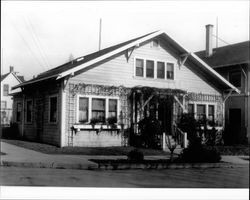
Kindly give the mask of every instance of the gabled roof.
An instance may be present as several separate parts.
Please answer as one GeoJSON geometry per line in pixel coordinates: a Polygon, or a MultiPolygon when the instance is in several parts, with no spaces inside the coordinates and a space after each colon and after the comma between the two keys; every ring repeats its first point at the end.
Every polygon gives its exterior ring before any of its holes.
{"type": "Polygon", "coordinates": [[[250,49],[249,51],[250,45],[250,41],[246,41],[244,42],[238,43],[221,47],[213,49],[213,53],[212,56],[208,57],[205,56],[205,51],[202,51],[196,52],[196,55],[200,57],[203,60],[209,65],[214,68],[230,66],[239,64],[243,64],[250,63],[250,49]]]}
{"type": "Polygon", "coordinates": [[[1,83],[8,75],[12,74],[20,83],[26,82],[25,81],[23,76],[17,76],[14,72],[11,72],[1,75],[1,83]]]}
{"type": "Polygon", "coordinates": [[[126,50],[134,47],[142,43],[159,36],[165,41],[167,42],[168,46],[175,50],[178,55],[189,55],[188,58],[191,62],[195,62],[200,68],[202,70],[207,73],[225,87],[228,87],[238,92],[240,91],[231,84],[204,62],[197,56],[193,53],[191,53],[183,47],[162,31],[156,31],[150,33],[116,45],[110,47],[93,53],[85,56],[80,57],[70,62],[64,64],[53,69],[47,71],[39,75],[35,78],[14,87],[13,88],[21,87],[27,85],[49,79],[53,78],[54,79],[60,79],[69,75],[74,75],[74,73],[79,71],[83,69],[113,56],[126,50]]]}

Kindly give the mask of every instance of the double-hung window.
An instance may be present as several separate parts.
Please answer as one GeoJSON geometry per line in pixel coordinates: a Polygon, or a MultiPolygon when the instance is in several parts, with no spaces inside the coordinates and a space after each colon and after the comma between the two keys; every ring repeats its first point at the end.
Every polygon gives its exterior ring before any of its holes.
{"type": "Polygon", "coordinates": [[[165,79],[165,63],[163,62],[159,62],[158,60],[157,65],[157,78],[161,79],[165,79]]]}
{"type": "Polygon", "coordinates": [[[1,101],[1,109],[6,109],[7,107],[7,102],[5,101],[1,101]]]}
{"type": "Polygon", "coordinates": [[[94,120],[98,122],[106,122],[107,118],[116,118],[116,122],[117,121],[118,115],[118,99],[116,98],[103,97],[95,96],[94,97],[90,96],[79,96],[78,101],[78,111],[77,115],[78,123],[84,123],[91,122],[91,120],[94,120]]]}
{"type": "Polygon", "coordinates": [[[96,119],[100,122],[105,122],[105,105],[106,99],[98,98],[93,98],[92,101],[92,118],[96,119]]]}
{"type": "Polygon", "coordinates": [[[8,84],[4,84],[3,87],[3,96],[8,96],[9,94],[9,85],[8,84]]]}
{"type": "Polygon", "coordinates": [[[51,97],[50,96],[49,105],[49,122],[52,123],[56,123],[57,121],[57,97],[55,96],[51,97]]]}
{"type": "Polygon", "coordinates": [[[109,113],[108,117],[115,117],[117,120],[117,99],[109,99],[109,113]]]}
{"type": "Polygon", "coordinates": [[[199,120],[204,120],[206,117],[206,105],[200,104],[198,104],[197,107],[197,116],[199,120]]]}
{"type": "Polygon", "coordinates": [[[142,59],[136,59],[136,76],[141,77],[145,76],[144,75],[144,60],[142,59]]]}
{"type": "Polygon", "coordinates": [[[21,120],[22,109],[22,105],[21,102],[18,102],[17,105],[16,120],[16,122],[20,122],[21,120]]]}
{"type": "Polygon", "coordinates": [[[32,100],[27,100],[26,103],[26,122],[31,123],[32,121],[32,100]]]}
{"type": "Polygon", "coordinates": [[[146,60],[146,77],[149,78],[154,78],[154,61],[150,60],[146,60]]]}
{"type": "Polygon", "coordinates": [[[194,110],[194,104],[188,104],[188,113],[194,116],[195,111],[194,110]]]}
{"type": "Polygon", "coordinates": [[[89,99],[84,97],[79,97],[79,114],[78,118],[80,123],[88,122],[88,114],[89,110],[88,112],[89,106],[89,99]]]}
{"type": "Polygon", "coordinates": [[[214,118],[215,112],[214,105],[209,105],[208,108],[208,117],[209,121],[214,122],[214,118]]]}
{"type": "Polygon", "coordinates": [[[167,63],[167,79],[169,79],[173,80],[174,78],[174,64],[172,63],[167,63]]]}

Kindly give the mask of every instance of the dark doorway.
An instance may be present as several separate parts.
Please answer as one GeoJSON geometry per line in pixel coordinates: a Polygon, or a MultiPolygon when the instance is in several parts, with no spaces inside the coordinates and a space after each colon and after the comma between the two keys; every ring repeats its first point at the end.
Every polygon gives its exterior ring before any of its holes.
{"type": "Polygon", "coordinates": [[[229,129],[227,130],[228,138],[229,141],[228,142],[232,144],[236,144],[240,142],[241,126],[241,109],[229,109],[229,123],[228,125],[229,129]]]}
{"type": "Polygon", "coordinates": [[[43,103],[44,103],[42,99],[37,99],[36,102],[36,111],[35,116],[36,120],[35,118],[36,126],[36,137],[37,141],[41,141],[42,134],[43,130],[43,103]]]}
{"type": "Polygon", "coordinates": [[[161,123],[162,127],[162,131],[166,133],[168,135],[172,135],[172,130],[173,112],[173,98],[169,97],[169,98],[162,100],[159,102],[158,113],[158,119],[161,123]]]}

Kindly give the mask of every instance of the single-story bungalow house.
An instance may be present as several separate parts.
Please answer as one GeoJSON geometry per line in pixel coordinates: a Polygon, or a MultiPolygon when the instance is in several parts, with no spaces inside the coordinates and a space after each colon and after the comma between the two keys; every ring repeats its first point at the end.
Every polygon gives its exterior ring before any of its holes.
{"type": "Polygon", "coordinates": [[[128,145],[128,132],[132,131],[136,133],[138,129],[138,123],[149,111],[154,112],[156,116],[161,122],[165,134],[171,134],[172,127],[177,119],[178,115],[183,112],[193,112],[196,118],[203,118],[204,116],[220,125],[224,124],[224,102],[227,97],[228,91],[233,90],[239,93],[239,90],[231,84],[193,53],[183,47],[165,33],[161,31],[157,31],[142,36],[81,57],[45,72],[30,80],[16,86],[13,88],[21,88],[22,92],[14,96],[14,118],[18,126],[21,136],[34,140],[59,146],[84,146],[88,147],[95,146],[119,146],[128,145]]]}

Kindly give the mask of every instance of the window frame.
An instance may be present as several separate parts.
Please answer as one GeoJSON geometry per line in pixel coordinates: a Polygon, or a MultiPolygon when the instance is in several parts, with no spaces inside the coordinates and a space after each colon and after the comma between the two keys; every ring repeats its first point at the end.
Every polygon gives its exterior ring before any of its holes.
{"type": "Polygon", "coordinates": [[[175,61],[171,60],[166,61],[166,60],[152,58],[150,57],[145,58],[136,56],[135,58],[134,56],[134,78],[141,79],[149,80],[164,81],[172,82],[175,81],[176,75],[175,77],[176,71],[176,66],[175,61]],[[136,59],[143,60],[143,76],[137,76],[136,73],[136,59]],[[153,69],[154,75],[153,77],[147,77],[147,67],[146,65],[147,61],[153,61],[154,65],[154,71],[153,69]],[[158,78],[158,68],[157,66],[158,62],[164,63],[164,78],[158,78]],[[168,79],[167,76],[167,63],[173,64],[173,79],[168,79]]]}
{"type": "Polygon", "coordinates": [[[1,100],[1,106],[1,110],[6,109],[7,109],[7,101],[3,100],[1,100]],[[3,103],[4,105],[3,107],[2,105],[3,103]]]}
{"type": "Polygon", "coordinates": [[[166,62],[166,79],[169,80],[175,80],[175,64],[172,62],[166,62]],[[173,68],[173,72],[172,70],[173,74],[173,78],[168,78],[168,64],[172,64],[173,68]]]}
{"type": "Polygon", "coordinates": [[[58,108],[59,108],[58,103],[59,105],[58,99],[58,95],[56,94],[52,95],[49,95],[49,99],[48,114],[48,123],[51,124],[57,124],[58,122],[58,115],[59,117],[58,112],[59,111],[58,108]],[[51,110],[51,98],[56,98],[57,99],[56,110],[56,121],[54,122],[51,121],[50,116],[51,112],[50,114],[51,110]]]}
{"type": "Polygon", "coordinates": [[[189,104],[193,104],[194,106],[194,115],[195,119],[198,119],[197,112],[197,105],[205,105],[206,109],[206,117],[208,120],[208,110],[209,112],[208,108],[210,105],[214,106],[214,121],[218,120],[217,119],[217,114],[216,116],[217,110],[217,104],[216,102],[196,101],[189,101],[187,105],[189,104]]]}
{"type": "Polygon", "coordinates": [[[16,117],[16,122],[21,122],[23,119],[22,118],[23,106],[21,101],[17,101],[16,104],[16,114],[15,112],[16,116],[15,119],[16,117]],[[20,119],[18,121],[18,114],[17,116],[18,112],[18,107],[19,103],[21,107],[20,115],[20,119]]]}
{"type": "Polygon", "coordinates": [[[3,84],[3,96],[8,96],[9,94],[9,84],[3,84]],[[6,85],[7,87],[7,91],[4,89],[6,89],[6,85]],[[7,95],[6,93],[7,92],[7,95]]]}
{"type": "Polygon", "coordinates": [[[145,78],[150,79],[155,79],[155,62],[156,64],[155,60],[151,59],[146,59],[145,61],[145,65],[146,71],[145,78]],[[152,77],[148,76],[147,72],[148,74],[148,70],[147,65],[148,67],[147,63],[149,62],[153,63],[153,70],[152,68],[153,72],[153,76],[152,77]]]}
{"type": "Polygon", "coordinates": [[[92,99],[105,99],[105,123],[109,116],[109,99],[113,99],[117,100],[117,122],[119,121],[120,105],[119,97],[115,96],[109,97],[110,96],[96,95],[88,95],[78,94],[76,104],[77,102],[76,109],[76,123],[79,124],[89,124],[92,118],[92,99]],[[84,122],[85,123],[79,122],[79,101],[80,97],[87,98],[88,98],[88,121],[84,122]]]}
{"type": "Polygon", "coordinates": [[[26,99],[25,102],[25,123],[28,124],[32,124],[33,122],[33,108],[34,104],[33,106],[33,100],[31,99],[26,99]],[[31,121],[28,121],[27,116],[28,112],[27,105],[30,100],[31,104],[31,121]]]}

